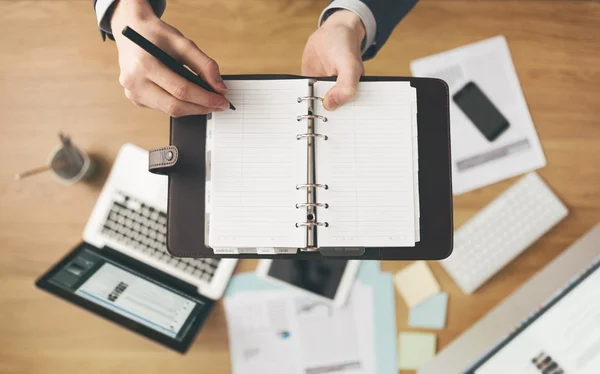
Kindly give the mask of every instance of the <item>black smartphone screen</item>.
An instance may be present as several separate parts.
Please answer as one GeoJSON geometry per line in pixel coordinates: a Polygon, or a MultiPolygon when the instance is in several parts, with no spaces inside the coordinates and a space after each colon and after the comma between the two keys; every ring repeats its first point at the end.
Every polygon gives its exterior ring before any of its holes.
{"type": "Polygon", "coordinates": [[[336,295],[347,266],[348,261],[330,260],[324,260],[319,259],[315,260],[274,260],[271,265],[267,275],[308,291],[333,300],[336,295]]]}
{"type": "Polygon", "coordinates": [[[469,82],[459,91],[453,95],[453,100],[480,131],[489,141],[493,141],[510,126],[507,120],[475,83],[469,82]]]}

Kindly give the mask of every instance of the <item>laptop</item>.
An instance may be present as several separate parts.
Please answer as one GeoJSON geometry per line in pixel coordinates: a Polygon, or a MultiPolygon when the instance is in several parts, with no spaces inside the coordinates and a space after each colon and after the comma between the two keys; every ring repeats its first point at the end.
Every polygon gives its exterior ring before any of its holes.
{"type": "Polygon", "coordinates": [[[170,255],[166,247],[167,197],[167,178],[148,173],[148,152],[132,144],[125,144],[120,151],[85,228],[82,242],[35,282],[38,287],[181,353],[187,351],[217,300],[221,298],[236,266],[237,259],[209,259],[177,258],[170,255]]]}
{"type": "Polygon", "coordinates": [[[600,374],[600,243],[600,223],[591,230],[566,250],[546,267],[437,355],[433,360],[419,370],[419,374],[459,373],[474,374],[502,373],[529,374],[600,374]]]}

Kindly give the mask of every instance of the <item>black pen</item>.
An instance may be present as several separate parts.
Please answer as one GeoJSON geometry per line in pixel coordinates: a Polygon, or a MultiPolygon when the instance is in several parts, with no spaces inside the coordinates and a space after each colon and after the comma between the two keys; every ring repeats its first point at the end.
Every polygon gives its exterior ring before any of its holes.
{"type": "MultiPolygon", "coordinates": [[[[212,93],[216,93],[216,91],[209,85],[203,81],[200,77],[189,70],[183,65],[170,56],[158,47],[128,26],[123,29],[122,34],[162,63],[176,73],[193,83],[212,93]]],[[[229,101],[229,108],[234,110],[236,109],[229,101]]]]}

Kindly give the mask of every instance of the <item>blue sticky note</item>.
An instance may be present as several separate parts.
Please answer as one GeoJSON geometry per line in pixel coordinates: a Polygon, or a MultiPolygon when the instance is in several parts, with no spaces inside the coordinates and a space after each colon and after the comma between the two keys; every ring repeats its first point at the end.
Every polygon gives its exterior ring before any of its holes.
{"type": "Polygon", "coordinates": [[[446,322],[447,307],[448,301],[448,294],[444,292],[439,292],[422,302],[416,305],[409,310],[409,320],[408,322],[409,326],[417,328],[440,329],[444,329],[446,322]]]}

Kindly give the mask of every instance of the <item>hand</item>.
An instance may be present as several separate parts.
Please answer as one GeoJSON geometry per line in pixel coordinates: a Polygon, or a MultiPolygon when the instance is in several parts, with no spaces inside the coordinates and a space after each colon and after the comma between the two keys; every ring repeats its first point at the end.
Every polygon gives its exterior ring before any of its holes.
{"type": "Polygon", "coordinates": [[[120,82],[125,91],[125,96],[138,106],[147,107],[162,111],[173,117],[202,114],[228,109],[228,101],[221,95],[228,91],[221,78],[217,63],[201,51],[194,42],[186,38],[176,29],[160,20],[155,14],[147,0],[120,0],[112,14],[111,26],[118,50],[120,69],[120,82]],[[121,34],[126,25],[131,27],[174,58],[189,67],[220,94],[211,93],[192,83],[169,69],[149,54],[121,34]]]}
{"type": "Polygon", "coordinates": [[[360,49],[361,44],[365,34],[365,29],[360,18],[353,12],[346,10],[338,10],[329,17],[318,30],[309,37],[302,56],[302,75],[309,76],[337,76],[337,82],[327,93],[323,101],[324,108],[331,111],[352,100],[356,94],[359,80],[364,71],[360,49]]]}

